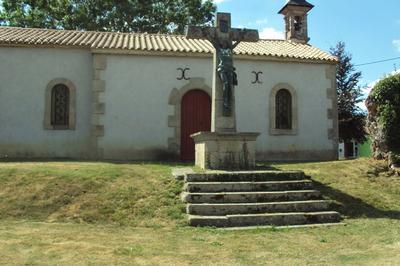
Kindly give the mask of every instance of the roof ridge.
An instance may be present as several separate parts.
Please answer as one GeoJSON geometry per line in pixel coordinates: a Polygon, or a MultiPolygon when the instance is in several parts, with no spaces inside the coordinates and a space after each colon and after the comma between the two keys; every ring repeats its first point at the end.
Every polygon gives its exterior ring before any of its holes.
{"type": "MultiPolygon", "coordinates": [[[[94,49],[139,51],[154,52],[191,53],[211,53],[213,49],[209,41],[203,40],[189,39],[182,35],[126,32],[110,32],[56,29],[28,28],[4,26],[0,26],[0,46],[8,46],[23,45],[40,47],[45,46],[58,47],[56,46],[75,47],[84,47],[94,49]],[[158,46],[159,42],[163,45],[158,46]]],[[[264,57],[268,56],[280,58],[288,58],[332,62],[337,62],[336,58],[320,49],[309,44],[303,44],[281,39],[260,39],[260,41],[252,43],[248,42],[244,42],[235,48],[235,54],[264,57]]]]}
{"type": "MultiPolygon", "coordinates": [[[[103,31],[81,30],[60,29],[44,28],[36,28],[26,27],[4,26],[0,26],[0,28],[8,28],[22,30],[32,30],[45,31],[62,32],[62,31],[66,32],[87,33],[113,34],[122,35],[145,35],[154,36],[171,37],[175,37],[186,38],[186,36],[181,34],[159,33],[137,32],[130,32],[108,31],[103,31]]],[[[258,40],[263,41],[285,42],[289,42],[292,43],[291,41],[283,39],[275,39],[261,38],[258,40]]]]}
{"type": "Polygon", "coordinates": [[[21,30],[28,30],[49,31],[53,31],[62,32],[60,31],[68,32],[89,33],[113,34],[131,34],[136,35],[134,34],[141,35],[146,35],[163,36],[184,37],[186,37],[184,35],[180,34],[160,33],[137,32],[130,32],[110,31],[101,31],[85,30],[61,29],[45,28],[25,27],[5,26],[0,26],[0,30],[2,28],[16,29],[21,30]]]}
{"type": "Polygon", "coordinates": [[[261,38],[258,40],[263,41],[278,41],[285,42],[288,40],[283,39],[279,39],[265,38],[261,38]]]}

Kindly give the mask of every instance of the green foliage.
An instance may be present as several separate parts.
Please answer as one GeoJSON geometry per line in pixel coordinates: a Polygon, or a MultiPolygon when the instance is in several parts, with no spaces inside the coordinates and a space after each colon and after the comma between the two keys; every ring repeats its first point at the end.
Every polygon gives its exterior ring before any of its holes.
{"type": "Polygon", "coordinates": [[[204,1],[200,0],[171,0],[167,1],[157,0],[122,0],[116,1],[104,0],[3,0],[2,7],[0,10],[0,25],[5,25],[21,27],[59,28],[63,29],[130,32],[167,33],[182,33],[186,24],[199,25],[209,24],[212,20],[216,8],[211,0],[204,1]]]}
{"type": "Polygon", "coordinates": [[[371,96],[372,96],[372,100],[377,106],[377,112],[378,120],[383,126],[386,141],[389,151],[400,154],[400,74],[396,74],[385,78],[379,82],[373,89],[371,96]]]}
{"type": "Polygon", "coordinates": [[[339,139],[344,142],[355,140],[359,142],[363,142],[366,140],[365,123],[365,115],[357,105],[359,103],[363,101],[363,95],[361,89],[358,85],[361,78],[361,72],[355,72],[355,68],[352,62],[352,55],[345,51],[345,43],[340,42],[333,48],[331,48],[331,54],[335,56],[339,59],[339,63],[337,67],[336,77],[337,85],[339,125],[339,139]]]}

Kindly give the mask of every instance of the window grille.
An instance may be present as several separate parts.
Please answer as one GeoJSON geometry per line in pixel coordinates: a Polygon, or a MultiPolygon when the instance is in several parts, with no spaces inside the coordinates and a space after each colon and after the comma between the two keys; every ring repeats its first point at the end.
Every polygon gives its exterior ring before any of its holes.
{"type": "Polygon", "coordinates": [[[69,124],[69,91],[68,87],[62,84],[57,84],[59,85],[54,86],[52,90],[51,103],[51,125],[58,128],[67,128],[69,124]]]}
{"type": "Polygon", "coordinates": [[[282,89],[277,92],[276,97],[276,129],[292,129],[292,97],[289,91],[285,89],[282,89]]]}

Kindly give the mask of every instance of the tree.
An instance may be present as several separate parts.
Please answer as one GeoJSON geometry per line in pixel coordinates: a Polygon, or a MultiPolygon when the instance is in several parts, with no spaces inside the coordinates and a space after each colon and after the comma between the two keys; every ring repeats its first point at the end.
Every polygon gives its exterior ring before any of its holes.
{"type": "Polygon", "coordinates": [[[115,1],[108,0],[4,0],[0,9],[0,25],[4,25],[21,27],[57,28],[62,29],[108,31],[162,33],[183,33],[185,25],[206,25],[211,24],[216,7],[211,0],[122,0],[115,1]]]}
{"type": "Polygon", "coordinates": [[[337,68],[336,78],[337,84],[338,103],[339,125],[339,139],[343,142],[349,142],[353,140],[360,142],[366,141],[365,121],[366,115],[357,105],[359,103],[363,101],[363,94],[358,84],[362,76],[361,72],[356,72],[352,60],[352,55],[345,51],[345,42],[340,42],[333,48],[331,48],[331,54],[337,57],[339,61],[337,68]]]}

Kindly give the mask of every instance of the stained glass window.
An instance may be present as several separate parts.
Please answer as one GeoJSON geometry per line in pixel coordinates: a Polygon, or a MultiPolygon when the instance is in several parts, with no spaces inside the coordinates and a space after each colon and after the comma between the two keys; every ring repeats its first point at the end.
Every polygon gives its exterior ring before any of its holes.
{"type": "Polygon", "coordinates": [[[277,92],[275,100],[276,100],[276,129],[292,129],[292,99],[291,95],[289,91],[285,89],[282,89],[277,92]]]}
{"type": "Polygon", "coordinates": [[[57,84],[59,85],[54,86],[52,90],[51,103],[51,125],[60,128],[64,128],[68,127],[69,121],[69,91],[68,87],[62,84],[57,84]]]}

